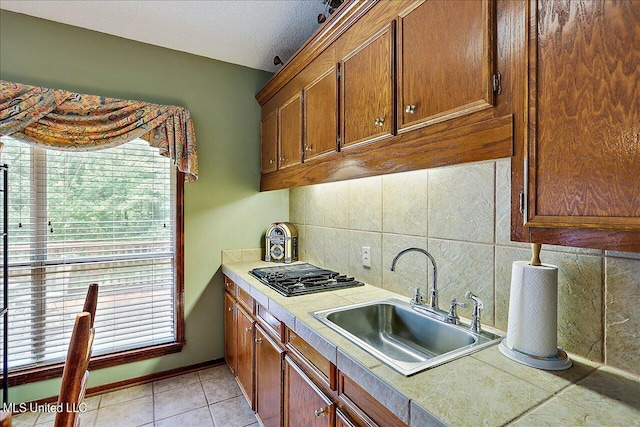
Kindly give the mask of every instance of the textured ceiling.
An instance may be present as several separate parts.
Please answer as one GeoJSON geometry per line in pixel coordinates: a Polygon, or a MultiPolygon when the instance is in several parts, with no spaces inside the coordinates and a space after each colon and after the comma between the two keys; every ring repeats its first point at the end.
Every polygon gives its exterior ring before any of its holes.
{"type": "Polygon", "coordinates": [[[309,37],[318,28],[317,15],[326,11],[323,0],[224,0],[175,1],[84,0],[0,0],[0,8],[146,43],[186,52],[258,69],[274,72],[280,67],[273,66],[273,58],[277,55],[285,62],[309,37]]]}

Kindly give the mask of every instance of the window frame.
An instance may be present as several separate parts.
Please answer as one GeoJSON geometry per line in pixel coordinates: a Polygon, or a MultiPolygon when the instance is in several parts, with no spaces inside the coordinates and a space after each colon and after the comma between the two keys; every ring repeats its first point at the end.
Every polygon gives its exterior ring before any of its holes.
{"type": "MultiPolygon", "coordinates": [[[[173,342],[148,346],[97,356],[92,356],[89,363],[88,370],[95,370],[117,366],[128,363],[150,359],[180,352],[186,344],[185,335],[184,304],[184,195],[185,173],[176,170],[176,184],[175,253],[175,298],[174,315],[175,338],[173,342]]],[[[58,378],[62,376],[64,365],[64,361],[58,363],[9,372],[8,379],[9,387],[58,378]]]]}

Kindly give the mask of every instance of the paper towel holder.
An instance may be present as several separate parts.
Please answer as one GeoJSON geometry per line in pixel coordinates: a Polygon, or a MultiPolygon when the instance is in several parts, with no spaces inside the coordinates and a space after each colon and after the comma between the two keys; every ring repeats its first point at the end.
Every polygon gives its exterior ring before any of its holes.
{"type": "Polygon", "coordinates": [[[499,349],[502,354],[515,361],[530,367],[546,370],[564,370],[569,368],[572,366],[572,362],[565,351],[558,347],[558,351],[557,355],[550,357],[543,357],[532,355],[513,349],[508,348],[506,344],[506,337],[499,343],[499,349]]]}
{"type": "MultiPolygon", "coordinates": [[[[530,354],[515,348],[510,348],[507,344],[507,337],[502,340],[499,345],[499,349],[502,354],[511,359],[527,366],[545,370],[564,370],[572,367],[572,362],[565,351],[558,347],[556,354],[548,357],[530,354]]],[[[532,258],[529,263],[530,266],[538,267],[543,265],[540,259],[541,244],[532,243],[532,258]]]]}
{"type": "Polygon", "coordinates": [[[535,266],[541,266],[542,264],[540,258],[541,244],[533,243],[531,244],[532,248],[532,257],[530,263],[530,265],[535,266]]]}

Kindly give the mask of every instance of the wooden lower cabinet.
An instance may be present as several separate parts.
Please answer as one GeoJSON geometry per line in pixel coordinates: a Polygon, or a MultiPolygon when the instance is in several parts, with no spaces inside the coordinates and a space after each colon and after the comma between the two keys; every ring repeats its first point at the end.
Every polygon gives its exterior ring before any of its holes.
{"type": "Polygon", "coordinates": [[[237,364],[236,375],[237,381],[242,391],[246,397],[252,409],[255,408],[254,401],[254,328],[255,322],[251,316],[239,305],[237,305],[237,364]]]}
{"type": "Polygon", "coordinates": [[[225,357],[243,393],[263,427],[304,427],[363,426],[369,427],[384,426],[406,426],[402,421],[358,384],[337,370],[336,366],[293,331],[289,329],[263,306],[255,302],[250,294],[225,277],[226,291],[224,295],[225,325],[225,357]]]}
{"type": "Polygon", "coordinates": [[[225,333],[224,340],[224,346],[225,358],[231,371],[235,373],[237,368],[236,362],[237,342],[236,305],[234,297],[226,291],[224,297],[224,329],[225,333]]]}
{"type": "Polygon", "coordinates": [[[339,398],[338,407],[352,424],[359,426],[375,427],[376,426],[407,426],[404,422],[372,396],[367,391],[354,381],[340,372],[338,372],[338,386],[339,398]]]}
{"type": "Polygon", "coordinates": [[[293,427],[304,426],[313,427],[334,426],[335,410],[335,405],[305,374],[287,355],[284,359],[284,416],[284,427],[293,427]]]}
{"type": "Polygon", "coordinates": [[[355,427],[358,425],[351,421],[349,417],[340,410],[336,408],[336,427],[355,427]]]}
{"type": "Polygon", "coordinates": [[[255,402],[256,402],[255,409],[262,426],[267,427],[278,427],[282,426],[283,403],[283,397],[282,393],[283,387],[283,366],[284,350],[270,338],[268,334],[260,326],[256,325],[255,332],[255,387],[256,391],[255,402]]]}

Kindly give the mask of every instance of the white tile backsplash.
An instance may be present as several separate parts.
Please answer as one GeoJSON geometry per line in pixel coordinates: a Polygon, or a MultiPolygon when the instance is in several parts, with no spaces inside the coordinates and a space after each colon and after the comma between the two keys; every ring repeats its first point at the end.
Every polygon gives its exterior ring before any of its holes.
{"type": "Polygon", "coordinates": [[[349,186],[348,182],[338,182],[325,186],[325,214],[324,225],[328,227],[346,229],[349,227],[349,186]]]}
{"type": "Polygon", "coordinates": [[[428,187],[428,199],[429,207],[428,211],[429,237],[483,243],[494,243],[495,191],[495,162],[475,164],[434,169],[429,171],[428,187]]]}
{"type": "MultiPolygon", "coordinates": [[[[300,258],[351,275],[368,283],[410,297],[407,287],[418,285],[427,290],[427,258],[420,253],[408,254],[398,262],[396,273],[389,271],[393,256],[406,247],[427,248],[438,263],[440,308],[446,309],[452,297],[464,300],[465,291],[470,290],[480,297],[486,306],[481,321],[506,332],[507,326],[512,261],[530,259],[530,244],[510,241],[510,158],[495,161],[395,174],[313,186],[290,190],[290,220],[300,227],[300,258]],[[361,258],[362,245],[371,247],[372,268],[363,268],[361,258]]],[[[560,246],[542,245],[542,261],[559,266],[558,345],[572,353],[640,376],[640,313],[640,265],[640,255],[560,246]]],[[[461,316],[470,317],[468,308],[459,310],[461,316]]]]}
{"type": "Polygon", "coordinates": [[[324,226],[324,209],[325,205],[324,198],[324,193],[325,185],[317,185],[305,187],[304,198],[304,210],[305,208],[304,216],[306,225],[315,226],[324,226]]]}
{"type": "Polygon", "coordinates": [[[403,235],[420,236],[426,237],[428,228],[428,170],[418,171],[382,176],[383,218],[383,232],[403,235]]]}
{"type": "Polygon", "coordinates": [[[349,214],[348,229],[353,230],[382,232],[382,177],[371,177],[348,181],[348,196],[349,214]]]}

